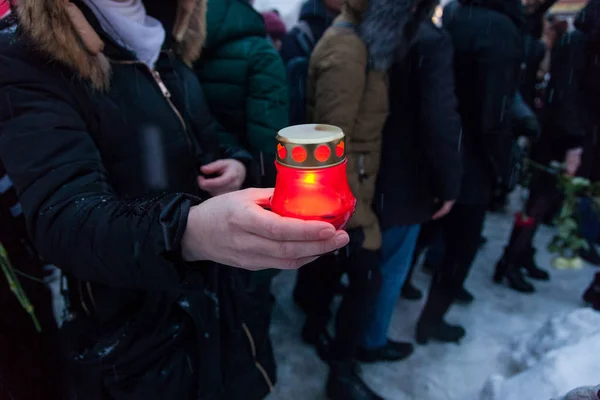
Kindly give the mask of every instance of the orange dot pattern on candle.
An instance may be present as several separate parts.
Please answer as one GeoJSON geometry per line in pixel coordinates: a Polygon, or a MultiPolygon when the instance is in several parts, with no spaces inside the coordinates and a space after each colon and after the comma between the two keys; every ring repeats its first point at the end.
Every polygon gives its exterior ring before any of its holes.
{"type": "Polygon", "coordinates": [[[331,151],[329,147],[325,145],[319,145],[316,149],[314,154],[316,159],[320,162],[326,162],[329,158],[331,154],[331,151]]]}
{"type": "Polygon", "coordinates": [[[336,156],[340,158],[344,155],[344,143],[342,140],[336,147],[336,156]]]}
{"type": "Polygon", "coordinates": [[[299,163],[301,163],[305,161],[307,157],[307,152],[305,148],[301,146],[297,146],[293,148],[292,152],[292,156],[293,160],[299,163]]]}
{"type": "Polygon", "coordinates": [[[277,148],[278,154],[281,159],[285,159],[287,156],[287,150],[284,145],[278,144],[277,143],[277,148]]]}

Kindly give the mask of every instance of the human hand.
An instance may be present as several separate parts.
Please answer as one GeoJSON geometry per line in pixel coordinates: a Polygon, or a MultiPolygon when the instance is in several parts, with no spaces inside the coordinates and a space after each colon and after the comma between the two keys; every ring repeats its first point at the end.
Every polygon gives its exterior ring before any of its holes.
{"type": "Polygon", "coordinates": [[[305,221],[283,217],[262,208],[258,203],[265,203],[273,193],[273,189],[249,189],[222,195],[218,198],[210,199],[190,210],[187,227],[182,240],[182,255],[185,260],[190,261],[211,260],[222,264],[249,270],[257,270],[270,268],[283,269],[296,269],[316,259],[321,255],[334,251],[346,245],[349,241],[348,233],[337,230],[330,224],[318,221],[305,221]]]}
{"type": "Polygon", "coordinates": [[[564,161],[565,167],[566,175],[573,177],[577,172],[581,164],[581,157],[583,152],[583,148],[574,148],[576,149],[571,149],[567,151],[565,158],[565,163],[564,161]]]}
{"type": "Polygon", "coordinates": [[[432,218],[433,220],[437,220],[442,218],[446,216],[452,209],[455,203],[454,199],[451,201],[445,201],[442,205],[440,209],[434,214],[432,218]]]}
{"type": "Polygon", "coordinates": [[[235,191],[240,189],[246,177],[246,167],[239,161],[232,159],[221,159],[208,164],[201,167],[201,172],[206,175],[218,175],[214,178],[207,178],[203,176],[198,176],[198,183],[200,188],[214,197],[235,191]]]}

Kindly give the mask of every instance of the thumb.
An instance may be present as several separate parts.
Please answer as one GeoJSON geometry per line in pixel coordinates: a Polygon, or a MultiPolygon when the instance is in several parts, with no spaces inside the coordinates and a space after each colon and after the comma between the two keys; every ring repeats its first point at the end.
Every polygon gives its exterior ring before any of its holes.
{"type": "Polygon", "coordinates": [[[205,174],[213,174],[219,172],[223,170],[227,167],[227,163],[226,160],[218,160],[213,162],[212,162],[201,167],[201,172],[205,174]]]}

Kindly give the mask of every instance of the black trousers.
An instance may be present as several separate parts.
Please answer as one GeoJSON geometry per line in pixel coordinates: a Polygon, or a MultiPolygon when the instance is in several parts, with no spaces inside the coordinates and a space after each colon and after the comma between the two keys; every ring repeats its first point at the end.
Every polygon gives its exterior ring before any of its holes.
{"type": "Polygon", "coordinates": [[[436,322],[442,320],[452,303],[458,290],[462,289],[480,245],[480,239],[487,209],[487,205],[476,205],[456,204],[450,214],[437,223],[437,227],[442,230],[446,246],[443,260],[441,265],[434,273],[430,292],[421,319],[436,322]]]}
{"type": "Polygon", "coordinates": [[[325,328],[331,317],[331,303],[337,291],[342,274],[347,273],[349,280],[349,284],[343,295],[342,302],[336,316],[336,329],[331,351],[331,358],[336,361],[345,361],[353,358],[368,316],[372,309],[381,284],[381,276],[379,268],[379,252],[365,250],[362,246],[363,238],[362,231],[349,231],[351,241],[347,248],[341,250],[338,255],[326,255],[299,270],[294,296],[297,302],[304,310],[310,322],[325,328]]]}

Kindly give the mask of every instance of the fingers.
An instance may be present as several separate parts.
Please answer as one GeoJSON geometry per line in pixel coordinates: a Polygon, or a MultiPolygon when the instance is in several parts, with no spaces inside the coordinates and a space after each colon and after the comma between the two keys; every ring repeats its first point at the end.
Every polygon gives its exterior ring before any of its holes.
{"type": "Polygon", "coordinates": [[[260,270],[269,269],[290,270],[297,269],[320,258],[316,256],[293,260],[276,259],[272,257],[260,256],[253,256],[237,267],[253,271],[260,270]]]}
{"type": "Polygon", "coordinates": [[[327,240],[308,242],[277,241],[250,234],[244,235],[233,242],[234,247],[238,250],[242,257],[238,262],[245,268],[262,267],[283,269],[296,268],[306,263],[306,260],[313,259],[323,254],[332,252],[346,245],[349,240],[348,236],[345,232],[340,231],[332,238],[327,240]],[[253,265],[243,265],[250,262],[253,265]],[[259,262],[255,261],[258,259],[262,260],[259,262]]]}
{"type": "Polygon", "coordinates": [[[335,236],[336,232],[335,228],[329,223],[318,221],[304,221],[297,219],[285,218],[264,209],[257,205],[239,216],[235,221],[242,230],[269,239],[279,241],[315,241],[331,239],[335,236]]]}
{"type": "Polygon", "coordinates": [[[203,176],[198,177],[198,183],[201,189],[208,191],[219,189],[223,188],[233,183],[234,178],[225,174],[218,177],[209,179],[202,177],[203,176]]]}
{"type": "Polygon", "coordinates": [[[451,211],[452,205],[448,204],[445,203],[433,216],[432,218],[433,220],[437,220],[442,218],[448,214],[451,211]]]}
{"type": "Polygon", "coordinates": [[[205,165],[201,167],[201,172],[208,175],[217,173],[222,171],[226,169],[228,165],[228,164],[227,160],[221,159],[205,165]]]}

